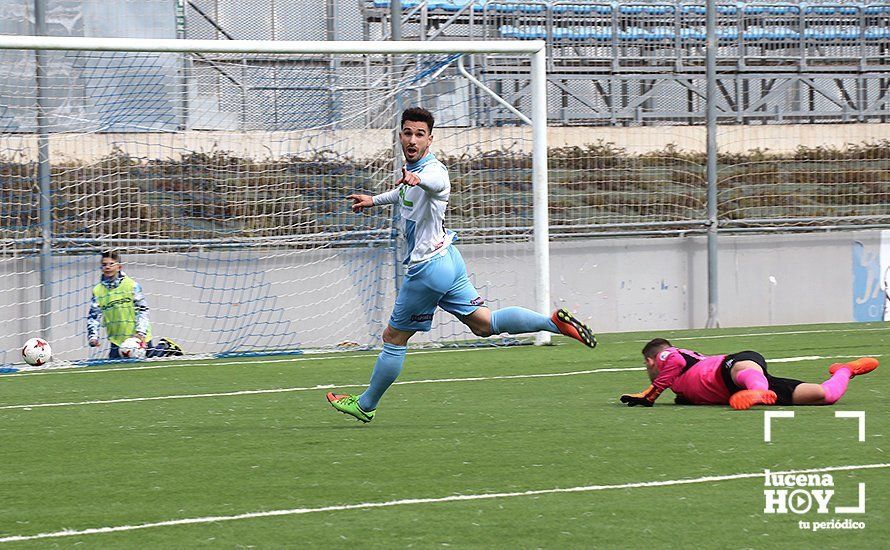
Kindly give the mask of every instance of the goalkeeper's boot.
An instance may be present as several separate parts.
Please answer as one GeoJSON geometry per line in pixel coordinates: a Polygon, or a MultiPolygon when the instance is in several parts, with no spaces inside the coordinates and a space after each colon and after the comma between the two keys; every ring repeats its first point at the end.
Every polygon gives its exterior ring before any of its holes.
{"type": "Polygon", "coordinates": [[[876,369],[880,362],[875,358],[867,357],[863,357],[847,363],[838,363],[832,364],[829,368],[830,375],[834,375],[840,368],[849,368],[851,372],[851,378],[860,375],[868,373],[876,369]]]}
{"type": "Polygon", "coordinates": [[[575,317],[566,309],[563,308],[554,312],[551,318],[553,322],[559,330],[561,334],[574,338],[590,348],[596,347],[597,343],[596,339],[591,329],[575,317]]]}
{"type": "Polygon", "coordinates": [[[768,405],[772,405],[776,403],[777,397],[775,392],[771,390],[741,390],[730,397],[729,403],[732,408],[738,410],[746,410],[755,405],[761,404],[768,405]]]}
{"type": "Polygon", "coordinates": [[[168,338],[163,338],[163,337],[158,340],[162,343],[166,345],[167,356],[182,356],[183,354],[182,348],[177,344],[168,338]]]}
{"type": "Polygon", "coordinates": [[[334,408],[341,412],[352,416],[364,423],[368,423],[373,419],[376,410],[364,411],[360,406],[358,402],[359,396],[355,395],[341,394],[335,394],[332,392],[327,392],[326,398],[334,408]]]}

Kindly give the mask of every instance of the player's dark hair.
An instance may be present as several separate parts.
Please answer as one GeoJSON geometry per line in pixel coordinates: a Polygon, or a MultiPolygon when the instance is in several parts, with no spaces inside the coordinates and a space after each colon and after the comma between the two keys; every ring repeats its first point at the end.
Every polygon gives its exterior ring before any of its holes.
{"type": "Polygon", "coordinates": [[[416,122],[423,122],[427,124],[430,134],[432,134],[434,123],[434,118],[431,112],[421,107],[412,107],[402,111],[400,127],[404,126],[405,122],[409,121],[416,122]]]}
{"type": "Polygon", "coordinates": [[[643,347],[642,352],[643,356],[647,358],[653,357],[661,350],[665,348],[672,347],[671,343],[667,340],[663,338],[655,338],[649,342],[643,347]]]}
{"type": "Polygon", "coordinates": [[[108,258],[113,260],[116,262],[120,263],[120,254],[116,251],[111,250],[107,250],[102,252],[102,259],[108,258]]]}

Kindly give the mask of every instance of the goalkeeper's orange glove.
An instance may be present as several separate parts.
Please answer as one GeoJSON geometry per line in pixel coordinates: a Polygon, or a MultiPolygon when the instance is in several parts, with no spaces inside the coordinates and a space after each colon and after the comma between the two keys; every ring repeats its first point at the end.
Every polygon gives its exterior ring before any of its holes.
{"type": "Polygon", "coordinates": [[[638,405],[649,407],[653,406],[656,399],[661,394],[663,390],[656,389],[654,386],[650,385],[647,389],[641,392],[633,394],[624,394],[620,397],[620,401],[631,407],[638,405]]]}

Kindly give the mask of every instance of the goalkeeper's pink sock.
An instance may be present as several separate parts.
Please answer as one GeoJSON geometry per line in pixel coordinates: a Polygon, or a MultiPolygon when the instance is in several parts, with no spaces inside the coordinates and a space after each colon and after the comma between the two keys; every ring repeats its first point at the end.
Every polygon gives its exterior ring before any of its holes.
{"type": "Polygon", "coordinates": [[[835,372],[830,379],[821,384],[825,394],[825,400],[826,404],[833,404],[839,400],[846,392],[852,373],[851,369],[847,367],[842,367],[835,372]]]}
{"type": "Polygon", "coordinates": [[[768,381],[762,372],[754,368],[750,368],[739,371],[736,375],[736,382],[748,390],[768,390],[769,388],[768,381]]]}

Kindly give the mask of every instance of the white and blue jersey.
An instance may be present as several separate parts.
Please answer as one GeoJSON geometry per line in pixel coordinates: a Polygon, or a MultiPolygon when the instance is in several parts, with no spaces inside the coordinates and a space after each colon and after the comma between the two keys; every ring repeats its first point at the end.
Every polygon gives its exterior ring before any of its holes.
{"type": "Polygon", "coordinates": [[[414,187],[402,184],[389,191],[373,197],[374,205],[396,204],[399,211],[399,229],[407,244],[407,256],[403,262],[409,266],[421,263],[444,253],[444,249],[450,245],[454,238],[454,233],[444,228],[444,217],[450,194],[450,183],[446,167],[430,153],[416,162],[407,164],[405,168],[419,177],[420,183],[414,187]]]}
{"type": "Polygon", "coordinates": [[[393,328],[405,331],[430,331],[436,307],[440,307],[458,317],[468,316],[484,303],[467,276],[465,264],[458,250],[452,244],[456,234],[444,228],[444,216],[450,194],[450,183],[446,167],[430,153],[417,162],[407,164],[405,168],[419,177],[420,183],[414,187],[401,184],[392,190],[373,197],[374,205],[398,204],[400,229],[406,240],[408,253],[404,261],[408,268],[389,322],[393,328]]]}

